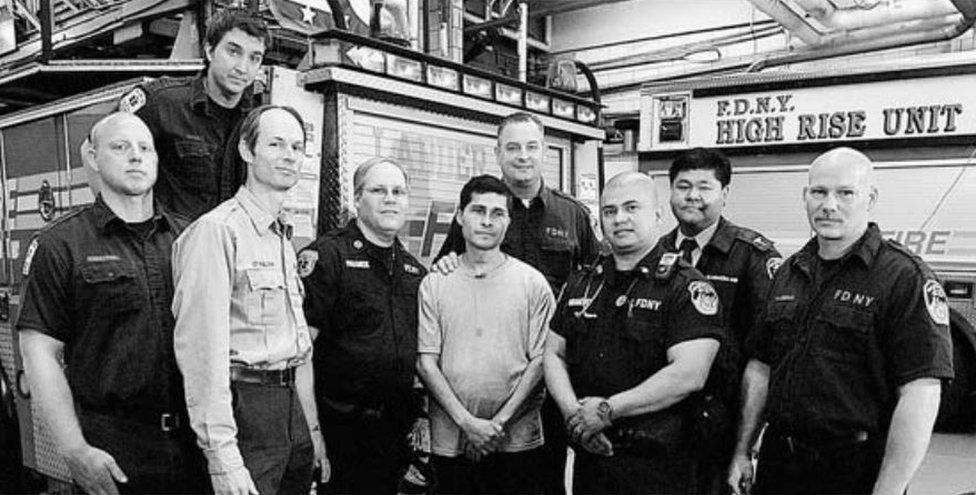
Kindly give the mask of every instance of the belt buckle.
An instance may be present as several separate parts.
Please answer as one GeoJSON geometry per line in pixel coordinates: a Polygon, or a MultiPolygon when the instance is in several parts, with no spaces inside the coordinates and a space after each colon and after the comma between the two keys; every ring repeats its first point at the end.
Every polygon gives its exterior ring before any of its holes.
{"type": "Polygon", "coordinates": [[[179,426],[179,419],[176,415],[169,413],[164,413],[160,415],[160,427],[161,431],[166,432],[170,432],[177,429],[179,426]]]}

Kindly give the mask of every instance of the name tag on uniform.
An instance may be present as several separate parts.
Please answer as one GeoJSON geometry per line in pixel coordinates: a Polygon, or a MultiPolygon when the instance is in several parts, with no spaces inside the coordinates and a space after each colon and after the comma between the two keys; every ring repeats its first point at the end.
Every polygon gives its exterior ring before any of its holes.
{"type": "Polygon", "coordinates": [[[277,265],[272,261],[268,261],[256,260],[252,262],[252,268],[273,268],[277,265]]]}
{"type": "Polygon", "coordinates": [[[546,233],[549,237],[559,239],[568,239],[568,232],[563,229],[555,227],[546,227],[545,230],[546,233]]]}
{"type": "Polygon", "coordinates": [[[346,260],[345,263],[347,267],[361,269],[369,269],[370,265],[368,260],[346,260]]]}
{"type": "Polygon", "coordinates": [[[739,278],[725,275],[706,275],[706,278],[709,280],[724,282],[731,283],[737,283],[739,278]]]}
{"type": "Polygon", "coordinates": [[[580,307],[584,306],[589,302],[589,298],[572,298],[568,300],[567,305],[569,307],[580,307]]]}
{"type": "Polygon", "coordinates": [[[774,297],[774,301],[777,302],[782,302],[793,301],[797,298],[793,295],[791,294],[788,294],[784,295],[778,295],[774,297]]]}
{"type": "Polygon", "coordinates": [[[406,272],[414,275],[418,275],[421,273],[419,268],[409,264],[405,264],[403,265],[405,273],[406,272]]]}

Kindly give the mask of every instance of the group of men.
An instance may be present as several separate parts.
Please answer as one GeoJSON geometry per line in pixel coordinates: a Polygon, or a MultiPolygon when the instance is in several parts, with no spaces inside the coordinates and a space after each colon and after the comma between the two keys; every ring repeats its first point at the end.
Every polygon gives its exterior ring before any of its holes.
{"type": "Polygon", "coordinates": [[[939,404],[940,381],[953,377],[946,297],[930,268],[897,244],[883,239],[868,217],[878,198],[870,159],[849,147],[831,150],[813,160],[802,196],[814,236],[804,248],[783,262],[770,240],[722,217],[732,181],[729,159],[701,148],[679,155],[668,172],[676,230],[661,236],[656,186],[647,175],[626,172],[607,181],[598,213],[607,249],[602,253],[584,206],[542,181],[546,131],[537,117],[518,112],[500,122],[496,152],[502,177],[478,176],[464,184],[450,232],[430,273],[399,241],[411,195],[409,173],[394,158],[376,158],[359,165],[353,177],[355,218],[295,254],[290,239],[293,227],[281,204],[298,179],[307,143],[304,122],[291,107],[253,106],[251,88],[264,51],[267,29],[246,12],[230,9],[213,18],[206,37],[207,69],[197,78],[152,83],[123,96],[120,110],[95,123],[82,153],[100,183],[95,203],[66,215],[38,234],[26,252],[20,315],[16,322],[32,395],[77,484],[88,493],[307,493],[317,465],[322,493],[395,493],[417,461],[406,438],[429,436],[430,470],[421,470],[434,493],[563,493],[567,445],[574,450],[573,493],[903,493],[924,454],[939,404]]]}

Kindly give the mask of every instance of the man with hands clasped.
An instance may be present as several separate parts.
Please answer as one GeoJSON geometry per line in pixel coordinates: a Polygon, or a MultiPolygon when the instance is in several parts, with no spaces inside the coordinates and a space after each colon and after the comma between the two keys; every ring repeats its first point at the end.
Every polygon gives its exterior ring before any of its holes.
{"type": "Polygon", "coordinates": [[[654,256],[651,252],[656,240],[658,212],[654,211],[654,185],[650,178],[638,173],[623,173],[608,181],[600,202],[603,231],[613,253],[571,275],[559,299],[545,356],[546,385],[564,415],[570,439],[577,445],[573,484],[575,493],[687,493],[693,489],[696,457],[688,437],[691,401],[684,400],[702,389],[724,334],[717,293],[698,271],[672,253],[654,256]]]}
{"type": "Polygon", "coordinates": [[[418,372],[433,399],[430,406],[432,465],[437,475],[434,493],[542,493],[543,485],[539,470],[543,441],[540,409],[542,402],[543,355],[554,299],[544,276],[533,268],[499,250],[508,225],[512,196],[504,182],[491,176],[483,175],[471,179],[462,189],[457,217],[467,246],[458,269],[449,274],[431,273],[421,283],[419,297],[418,346],[418,372]]]}

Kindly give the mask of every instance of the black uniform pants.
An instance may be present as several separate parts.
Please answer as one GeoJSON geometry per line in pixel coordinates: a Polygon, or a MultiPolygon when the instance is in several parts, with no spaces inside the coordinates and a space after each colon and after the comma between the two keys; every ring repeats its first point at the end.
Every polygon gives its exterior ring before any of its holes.
{"type": "Polygon", "coordinates": [[[595,455],[577,447],[574,466],[573,487],[573,495],[580,495],[678,494],[694,493],[694,462],[689,456],[679,455],[664,455],[656,457],[635,456],[617,452],[611,457],[595,455]]]}
{"type": "Polygon", "coordinates": [[[870,494],[879,472],[883,454],[883,447],[878,447],[878,438],[867,441],[844,441],[812,443],[800,441],[767,432],[760,450],[757,471],[756,483],[753,489],[754,494],[776,494],[817,495],[844,494],[849,495],[870,494]]]}
{"type": "Polygon", "coordinates": [[[545,443],[543,449],[542,471],[540,474],[543,479],[545,495],[565,495],[565,476],[567,456],[568,437],[565,428],[565,422],[561,411],[552,396],[547,394],[542,406],[541,411],[545,443]]]}
{"type": "Polygon", "coordinates": [[[384,408],[374,409],[357,407],[349,412],[336,411],[320,400],[319,405],[320,421],[324,430],[332,472],[331,480],[318,492],[330,494],[362,494],[391,495],[397,492],[398,484],[411,460],[411,451],[407,443],[407,436],[415,418],[392,414],[384,408]]]}
{"type": "Polygon", "coordinates": [[[576,449],[576,461],[573,465],[573,495],[591,495],[604,494],[608,495],[645,494],[681,494],[694,493],[694,463],[689,456],[673,455],[654,457],[634,456],[616,451],[611,458],[592,454],[581,449],[576,449]]]}
{"type": "Polygon", "coordinates": [[[542,480],[539,475],[540,462],[543,458],[542,447],[522,452],[490,454],[477,462],[469,460],[463,456],[449,457],[434,455],[431,460],[435,475],[435,483],[433,493],[439,495],[538,495],[542,493],[542,480]]]}
{"type": "Polygon", "coordinates": [[[286,386],[250,383],[234,381],[231,386],[234,397],[234,416],[238,429],[238,445],[245,464],[257,489],[260,494],[308,494],[311,486],[314,460],[314,449],[303,410],[293,383],[286,386]]]}
{"type": "Polygon", "coordinates": [[[210,491],[210,483],[205,467],[205,462],[192,434],[184,419],[180,427],[169,431],[163,431],[161,422],[140,421],[118,415],[79,410],[79,420],[83,434],[90,445],[109,453],[129,480],[125,483],[116,483],[121,494],[143,494],[148,493],[171,494],[206,493],[210,491]]]}

